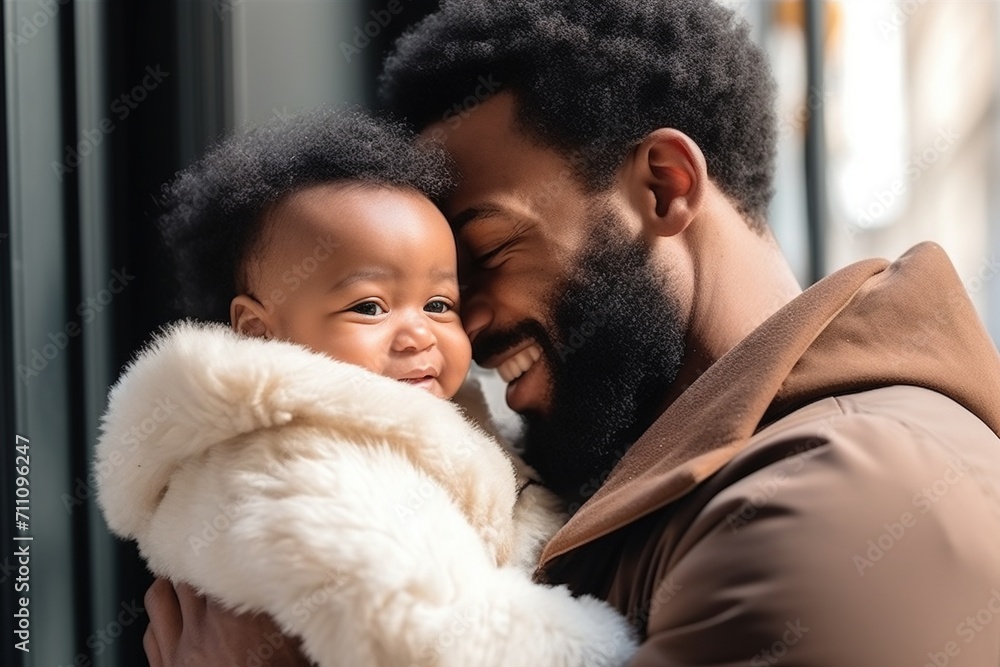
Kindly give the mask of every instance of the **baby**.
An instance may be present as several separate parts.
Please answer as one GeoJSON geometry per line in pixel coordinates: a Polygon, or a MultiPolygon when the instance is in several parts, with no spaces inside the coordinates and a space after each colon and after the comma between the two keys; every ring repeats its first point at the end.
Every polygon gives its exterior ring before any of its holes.
{"type": "Polygon", "coordinates": [[[301,638],[306,655],[321,666],[418,665],[622,665],[636,645],[625,619],[603,602],[531,582],[540,549],[565,519],[555,498],[529,478],[531,472],[451,403],[470,369],[470,344],[461,325],[455,244],[447,222],[429,198],[443,194],[448,182],[441,155],[415,147],[403,129],[365,116],[324,110],[270,124],[221,144],[168,188],[161,226],[182,278],[181,305],[189,316],[232,325],[183,323],[168,328],[134,360],[111,392],[98,449],[99,503],[113,532],[136,541],[154,574],[191,584],[235,610],[268,612],[284,630],[301,638]]]}

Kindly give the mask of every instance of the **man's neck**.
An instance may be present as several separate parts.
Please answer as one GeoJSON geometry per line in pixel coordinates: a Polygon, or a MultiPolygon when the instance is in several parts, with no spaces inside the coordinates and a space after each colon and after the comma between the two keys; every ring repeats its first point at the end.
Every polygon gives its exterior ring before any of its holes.
{"type": "Polygon", "coordinates": [[[720,195],[685,233],[689,236],[684,240],[694,271],[693,290],[685,358],[676,381],[660,406],[665,409],[713,364],[777,311],[801,293],[801,288],[777,243],[768,231],[762,234],[752,230],[726,199],[720,195]]]}

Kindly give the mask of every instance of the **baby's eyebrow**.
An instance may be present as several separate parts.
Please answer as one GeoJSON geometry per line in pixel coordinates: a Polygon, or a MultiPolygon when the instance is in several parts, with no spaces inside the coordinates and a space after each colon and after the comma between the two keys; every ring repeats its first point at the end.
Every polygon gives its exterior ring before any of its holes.
{"type": "MultiPolygon", "coordinates": [[[[383,280],[396,278],[400,275],[397,271],[382,267],[369,267],[354,271],[335,283],[331,288],[331,292],[347,287],[358,282],[383,280]]],[[[457,272],[451,269],[435,269],[430,274],[431,280],[435,282],[451,281],[457,282],[457,272]]]]}
{"type": "Polygon", "coordinates": [[[454,270],[448,269],[438,269],[433,271],[430,276],[432,281],[435,282],[452,281],[457,282],[457,274],[454,270]]]}
{"type": "Polygon", "coordinates": [[[358,282],[371,281],[395,277],[398,272],[381,267],[371,267],[369,268],[360,269],[349,274],[332,286],[330,291],[338,290],[358,282]]]}

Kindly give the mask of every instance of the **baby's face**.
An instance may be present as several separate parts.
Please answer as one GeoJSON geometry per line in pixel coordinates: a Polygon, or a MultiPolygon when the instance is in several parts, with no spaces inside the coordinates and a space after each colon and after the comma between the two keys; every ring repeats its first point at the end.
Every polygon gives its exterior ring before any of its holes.
{"type": "Polygon", "coordinates": [[[292,195],[271,214],[258,254],[249,258],[247,276],[250,294],[235,298],[231,310],[233,325],[244,332],[288,340],[328,354],[332,357],[423,388],[440,397],[451,398],[461,385],[471,362],[471,348],[458,314],[459,294],[455,244],[449,225],[435,206],[423,196],[406,190],[353,185],[330,184],[311,187],[292,195]]]}

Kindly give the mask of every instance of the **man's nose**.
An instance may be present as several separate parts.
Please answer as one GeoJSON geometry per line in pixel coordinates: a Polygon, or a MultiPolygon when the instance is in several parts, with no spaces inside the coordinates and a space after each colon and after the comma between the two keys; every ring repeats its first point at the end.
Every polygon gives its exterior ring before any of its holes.
{"type": "Polygon", "coordinates": [[[462,304],[461,313],[463,325],[470,340],[474,342],[477,335],[491,324],[494,316],[493,310],[486,298],[481,293],[477,293],[466,298],[462,304]]]}
{"type": "Polygon", "coordinates": [[[398,351],[420,351],[435,345],[436,339],[424,313],[414,314],[402,315],[394,335],[393,348],[398,351]]]}

